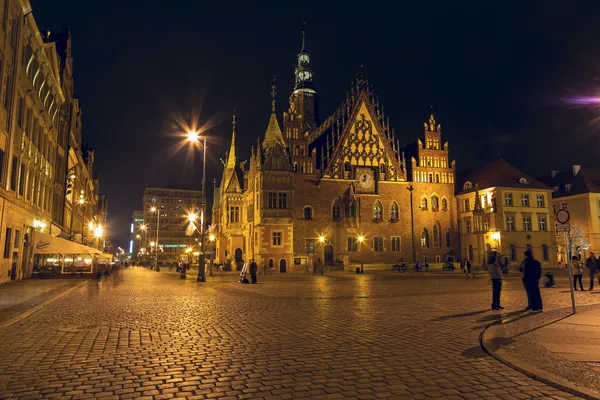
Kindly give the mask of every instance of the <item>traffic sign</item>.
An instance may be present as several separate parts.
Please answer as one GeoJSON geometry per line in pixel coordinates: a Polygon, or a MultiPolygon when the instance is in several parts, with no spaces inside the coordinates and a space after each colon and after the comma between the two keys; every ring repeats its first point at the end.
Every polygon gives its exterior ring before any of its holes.
{"type": "Polygon", "coordinates": [[[570,230],[570,224],[566,223],[556,224],[556,232],[569,232],[570,230]]]}
{"type": "Polygon", "coordinates": [[[559,224],[566,224],[569,222],[570,218],[570,213],[565,209],[559,209],[556,213],[556,219],[559,224]]]}

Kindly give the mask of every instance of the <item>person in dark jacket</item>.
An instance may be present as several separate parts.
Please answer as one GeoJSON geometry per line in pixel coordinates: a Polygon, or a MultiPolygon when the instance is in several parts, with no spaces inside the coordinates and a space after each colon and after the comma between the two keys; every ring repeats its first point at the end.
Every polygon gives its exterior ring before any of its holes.
{"type": "Polygon", "coordinates": [[[590,286],[589,291],[593,290],[594,286],[594,277],[598,268],[598,260],[593,252],[590,252],[590,256],[587,259],[585,264],[589,271],[590,281],[590,286]]]}
{"type": "Polygon", "coordinates": [[[523,274],[522,279],[527,295],[529,304],[526,310],[532,310],[536,312],[541,312],[543,309],[543,305],[539,285],[539,281],[542,276],[542,272],[541,265],[538,261],[534,259],[531,251],[527,250],[524,254],[525,258],[523,262],[523,274]]]}
{"type": "Polygon", "coordinates": [[[257,275],[258,267],[255,261],[252,258],[250,265],[249,270],[250,268],[251,282],[253,284],[257,283],[257,275]]]}
{"type": "Polygon", "coordinates": [[[501,293],[502,283],[502,276],[500,266],[497,259],[497,252],[491,252],[488,259],[487,269],[491,279],[492,283],[492,289],[493,293],[492,298],[492,310],[500,310],[504,308],[500,304],[501,293]]]}

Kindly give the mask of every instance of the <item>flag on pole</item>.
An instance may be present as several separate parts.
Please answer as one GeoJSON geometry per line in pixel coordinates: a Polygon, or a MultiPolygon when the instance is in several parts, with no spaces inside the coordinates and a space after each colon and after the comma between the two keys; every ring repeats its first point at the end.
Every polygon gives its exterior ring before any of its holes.
{"type": "Polygon", "coordinates": [[[191,236],[194,232],[196,228],[196,227],[192,221],[191,220],[185,232],[186,236],[191,236]]]}

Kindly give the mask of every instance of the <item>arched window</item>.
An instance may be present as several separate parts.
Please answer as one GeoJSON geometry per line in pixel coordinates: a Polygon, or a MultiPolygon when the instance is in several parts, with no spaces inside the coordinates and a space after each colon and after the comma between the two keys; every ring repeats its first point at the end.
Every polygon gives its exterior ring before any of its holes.
{"type": "Polygon", "coordinates": [[[441,245],[441,241],[440,230],[437,224],[436,224],[434,225],[433,226],[433,230],[432,230],[434,242],[434,247],[440,247],[441,245]]]}
{"type": "Polygon", "coordinates": [[[517,258],[516,251],[516,246],[513,244],[511,244],[510,247],[510,260],[514,262],[517,258]]]}
{"type": "Polygon", "coordinates": [[[421,236],[421,247],[426,248],[430,247],[429,246],[429,236],[427,230],[428,229],[423,229],[421,236]]]}
{"type": "Polygon", "coordinates": [[[447,231],[445,237],[446,247],[450,248],[451,246],[451,232],[447,231]]]}
{"type": "Polygon", "coordinates": [[[474,246],[470,245],[468,247],[468,257],[469,261],[473,261],[473,247],[474,246]]]}
{"type": "Polygon", "coordinates": [[[398,210],[398,204],[394,201],[391,206],[390,211],[390,219],[393,220],[398,220],[399,211],[398,210]]]}
{"type": "Polygon", "coordinates": [[[439,198],[435,195],[434,194],[431,198],[431,204],[432,210],[438,210],[439,208],[439,198]]]}
{"type": "Polygon", "coordinates": [[[422,198],[421,207],[423,209],[427,209],[428,204],[427,200],[428,199],[424,197],[422,198]]]}
{"type": "Polygon", "coordinates": [[[468,182],[465,182],[463,186],[463,190],[468,190],[472,188],[473,186],[473,185],[470,181],[466,181],[468,182]]]}
{"type": "Polygon", "coordinates": [[[431,173],[430,172],[428,176],[429,178],[429,183],[433,183],[433,174],[431,173]]]}
{"type": "Polygon", "coordinates": [[[336,221],[340,220],[341,216],[340,208],[338,200],[335,200],[332,206],[332,218],[335,222],[336,221]]]}
{"type": "Polygon", "coordinates": [[[443,211],[447,211],[448,209],[448,203],[447,199],[442,199],[442,209],[443,211]]]}
{"type": "Polygon", "coordinates": [[[357,206],[355,202],[356,201],[351,201],[349,208],[349,211],[350,217],[356,217],[357,215],[357,206]]]}
{"type": "Polygon", "coordinates": [[[383,218],[383,208],[381,202],[378,200],[377,200],[374,205],[373,210],[373,219],[376,220],[382,220],[383,218]]]}
{"type": "Polygon", "coordinates": [[[437,174],[436,173],[435,178],[436,183],[440,183],[440,176],[441,175],[437,174]]]}
{"type": "Polygon", "coordinates": [[[541,246],[542,250],[542,257],[543,261],[549,261],[549,257],[548,246],[544,244],[541,246]]]}
{"type": "Polygon", "coordinates": [[[344,161],[344,171],[348,171],[346,172],[350,171],[350,164],[347,160],[345,163],[344,161]]]}
{"type": "Polygon", "coordinates": [[[303,208],[304,214],[304,219],[307,220],[311,220],[313,219],[313,215],[312,208],[313,207],[307,206],[303,208]]]}

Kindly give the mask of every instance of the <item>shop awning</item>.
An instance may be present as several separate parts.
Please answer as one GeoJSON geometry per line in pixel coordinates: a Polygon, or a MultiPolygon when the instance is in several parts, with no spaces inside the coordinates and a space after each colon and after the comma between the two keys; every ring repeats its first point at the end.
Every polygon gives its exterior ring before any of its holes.
{"type": "Polygon", "coordinates": [[[33,237],[34,254],[101,254],[100,250],[74,242],[53,236],[37,231],[35,231],[33,237]]]}

